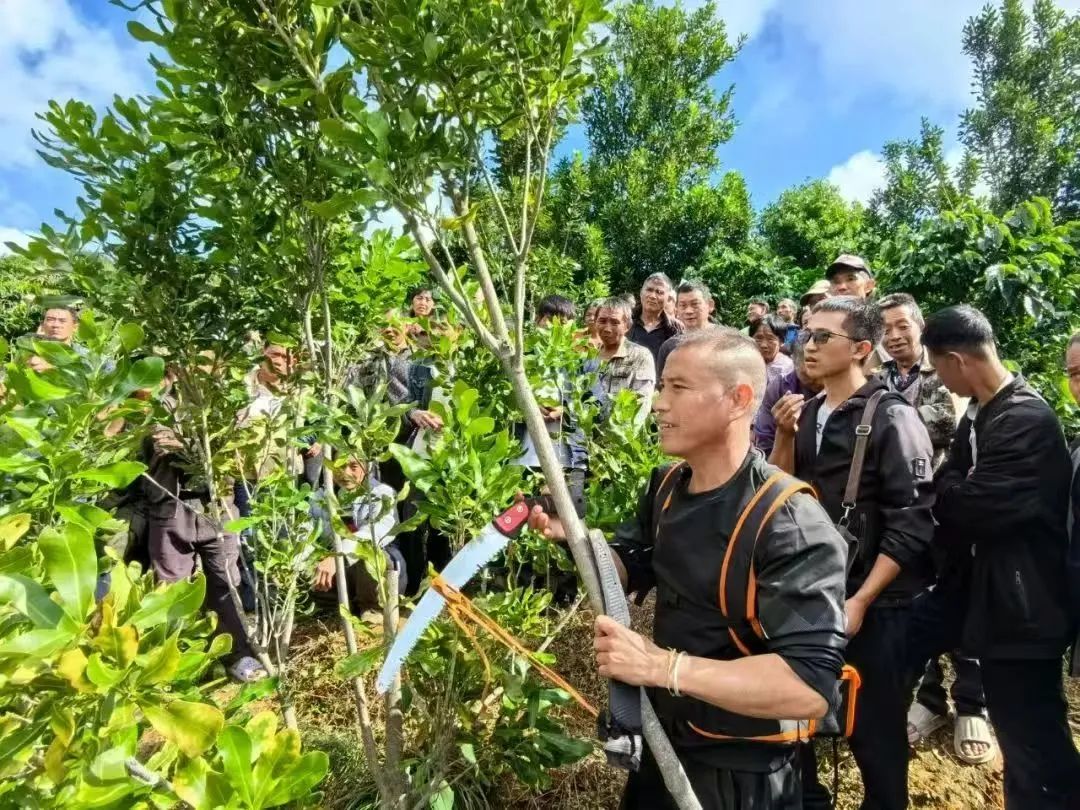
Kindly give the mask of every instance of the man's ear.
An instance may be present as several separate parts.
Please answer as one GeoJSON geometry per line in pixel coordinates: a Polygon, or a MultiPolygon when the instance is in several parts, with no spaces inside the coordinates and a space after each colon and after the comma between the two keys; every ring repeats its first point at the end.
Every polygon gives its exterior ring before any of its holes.
{"type": "Polygon", "coordinates": [[[752,387],[749,383],[743,382],[736,384],[732,391],[733,403],[737,414],[741,416],[743,412],[749,412],[753,406],[754,402],[754,392],[752,387]]]}
{"type": "Polygon", "coordinates": [[[876,286],[876,279],[869,278],[867,284],[866,292],[867,290],[867,297],[875,290],[876,286]]]}
{"type": "Polygon", "coordinates": [[[869,339],[852,343],[854,354],[860,362],[865,361],[875,348],[869,339]]]}

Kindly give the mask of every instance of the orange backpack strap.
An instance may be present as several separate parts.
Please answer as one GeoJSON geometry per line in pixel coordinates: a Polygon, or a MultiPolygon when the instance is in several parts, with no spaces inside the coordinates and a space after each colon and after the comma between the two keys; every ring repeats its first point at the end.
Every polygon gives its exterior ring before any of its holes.
{"type": "Polygon", "coordinates": [[[814,495],[813,489],[807,484],[783,472],[772,474],[754,494],[741,513],[729,540],[720,575],[718,599],[721,612],[730,622],[728,630],[734,643],[744,656],[764,652],[763,640],[766,636],[757,616],[757,585],[754,567],[754,555],[757,544],[772,516],[795,494],[802,492],[814,495]]]}
{"type": "Polygon", "coordinates": [[[680,479],[681,472],[686,468],[686,461],[680,461],[669,465],[666,469],[661,467],[660,482],[653,496],[652,527],[653,542],[656,542],[659,526],[663,513],[669,508],[676,485],[680,479]]]}

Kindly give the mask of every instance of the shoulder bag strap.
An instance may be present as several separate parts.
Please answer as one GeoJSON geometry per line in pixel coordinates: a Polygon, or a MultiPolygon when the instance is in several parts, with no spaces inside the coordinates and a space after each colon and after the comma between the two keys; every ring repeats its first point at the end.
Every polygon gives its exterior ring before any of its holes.
{"type": "Polygon", "coordinates": [[[852,512],[856,507],[862,473],[864,466],[866,453],[870,439],[874,414],[885,392],[880,389],[870,397],[865,406],[860,423],[856,428],[856,441],[851,464],[842,502],[843,513],[838,525],[846,528],[852,512]]]}

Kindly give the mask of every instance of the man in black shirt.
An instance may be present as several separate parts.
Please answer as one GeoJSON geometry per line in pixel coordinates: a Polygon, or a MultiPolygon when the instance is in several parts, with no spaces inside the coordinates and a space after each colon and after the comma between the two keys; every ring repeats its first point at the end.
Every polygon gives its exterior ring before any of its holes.
{"type": "MultiPolygon", "coordinates": [[[[612,547],[627,591],[641,595],[657,587],[653,642],[603,616],[597,619],[595,644],[600,675],[645,687],[705,810],[802,809],[801,788],[794,762],[800,732],[795,721],[821,717],[832,699],[842,664],[844,641],[844,544],[825,511],[806,493],[788,498],[765,523],[751,556],[763,648],[758,655],[740,652],[721,606],[718,587],[737,519],[775,470],[750,446],[750,425],[765,386],[765,366],[753,342],[730,329],[712,326],[683,336],[668,358],[655,408],[663,451],[685,461],[654,474],[640,501],[637,517],[620,527],[612,547]],[[780,730],[782,741],[753,739],[780,730]]],[[[652,757],[644,756],[641,769],[630,776],[621,807],[660,810],[673,806],[652,757]]],[[[530,525],[552,537],[562,536],[562,526],[535,507],[530,525]]]]}
{"type": "MultiPolygon", "coordinates": [[[[929,436],[915,409],[899,393],[889,392],[879,377],[868,380],[864,372],[865,359],[881,339],[882,324],[875,304],[849,296],[827,299],[816,305],[810,317],[805,352],[807,371],[824,385],[823,393],[806,403],[800,395],[785,397],[778,406],[778,430],[772,459],[814,487],[831,518],[844,525],[857,542],[851,552],[847,591],[847,660],[861,674],[862,684],[850,746],[862,776],[865,798],[862,807],[901,810],[907,806],[907,740],[906,717],[910,696],[905,646],[912,601],[933,582],[930,546],[933,534],[931,465],[932,449],[929,436]],[[855,456],[857,434],[870,401],[876,401],[856,495],[847,503],[846,491],[855,456]],[[793,416],[799,414],[795,433],[793,416]]],[[[816,779],[807,792],[820,795],[816,779]]]]}
{"type": "Polygon", "coordinates": [[[631,341],[648,349],[654,359],[654,365],[658,363],[660,349],[664,342],[683,331],[682,325],[665,311],[665,306],[669,296],[674,290],[673,284],[666,274],[659,272],[651,274],[645,281],[640,292],[640,304],[627,337],[631,341]]]}
{"type": "Polygon", "coordinates": [[[910,640],[913,671],[918,672],[928,658],[960,644],[981,662],[987,708],[1005,760],[1004,787],[1006,810],[1055,810],[1080,806],[1080,756],[1071,738],[1062,686],[1062,658],[1075,626],[1069,609],[1067,569],[1069,489],[1072,467],[1061,426],[1051,407],[1018,375],[1010,374],[998,357],[992,328],[983,313],[964,304],[943,310],[928,318],[922,340],[942,381],[954,394],[972,398],[936,480],[937,498],[933,510],[948,557],[934,589],[917,602],[910,640]]]}

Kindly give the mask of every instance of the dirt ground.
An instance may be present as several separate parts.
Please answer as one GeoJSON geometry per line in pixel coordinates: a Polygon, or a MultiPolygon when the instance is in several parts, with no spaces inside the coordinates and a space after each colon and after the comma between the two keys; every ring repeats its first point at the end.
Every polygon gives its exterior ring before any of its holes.
{"type": "MultiPolygon", "coordinates": [[[[365,782],[358,743],[351,736],[353,707],[347,691],[333,673],[334,662],[344,655],[344,645],[334,620],[307,622],[298,634],[293,651],[297,665],[295,684],[296,709],[308,743],[330,752],[333,772],[327,782],[324,807],[353,809],[369,806],[357,798],[365,782]]],[[[964,810],[1003,807],[1001,759],[984,766],[968,766],[957,759],[953,752],[950,726],[945,727],[912,752],[909,771],[910,807],[940,810],[964,810]]],[[[522,810],[612,810],[617,807],[626,776],[607,766],[599,750],[586,759],[553,775],[553,788],[542,793],[532,793],[510,780],[490,792],[484,803],[491,808],[522,810]]],[[[556,668],[594,702],[603,703],[605,690],[591,662],[591,614],[583,609],[567,626],[550,649],[558,658],[556,668]]],[[[839,745],[839,810],[854,810],[862,799],[858,773],[844,744],[839,745]]],[[[1066,679],[1073,732],[1080,746],[1080,679],[1066,679]]],[[[572,732],[584,738],[595,736],[593,721],[581,712],[570,709],[564,717],[572,732]]],[[[820,750],[823,784],[831,786],[833,777],[831,747],[820,750]]],[[[653,605],[634,608],[635,627],[648,633],[653,605]]]]}

